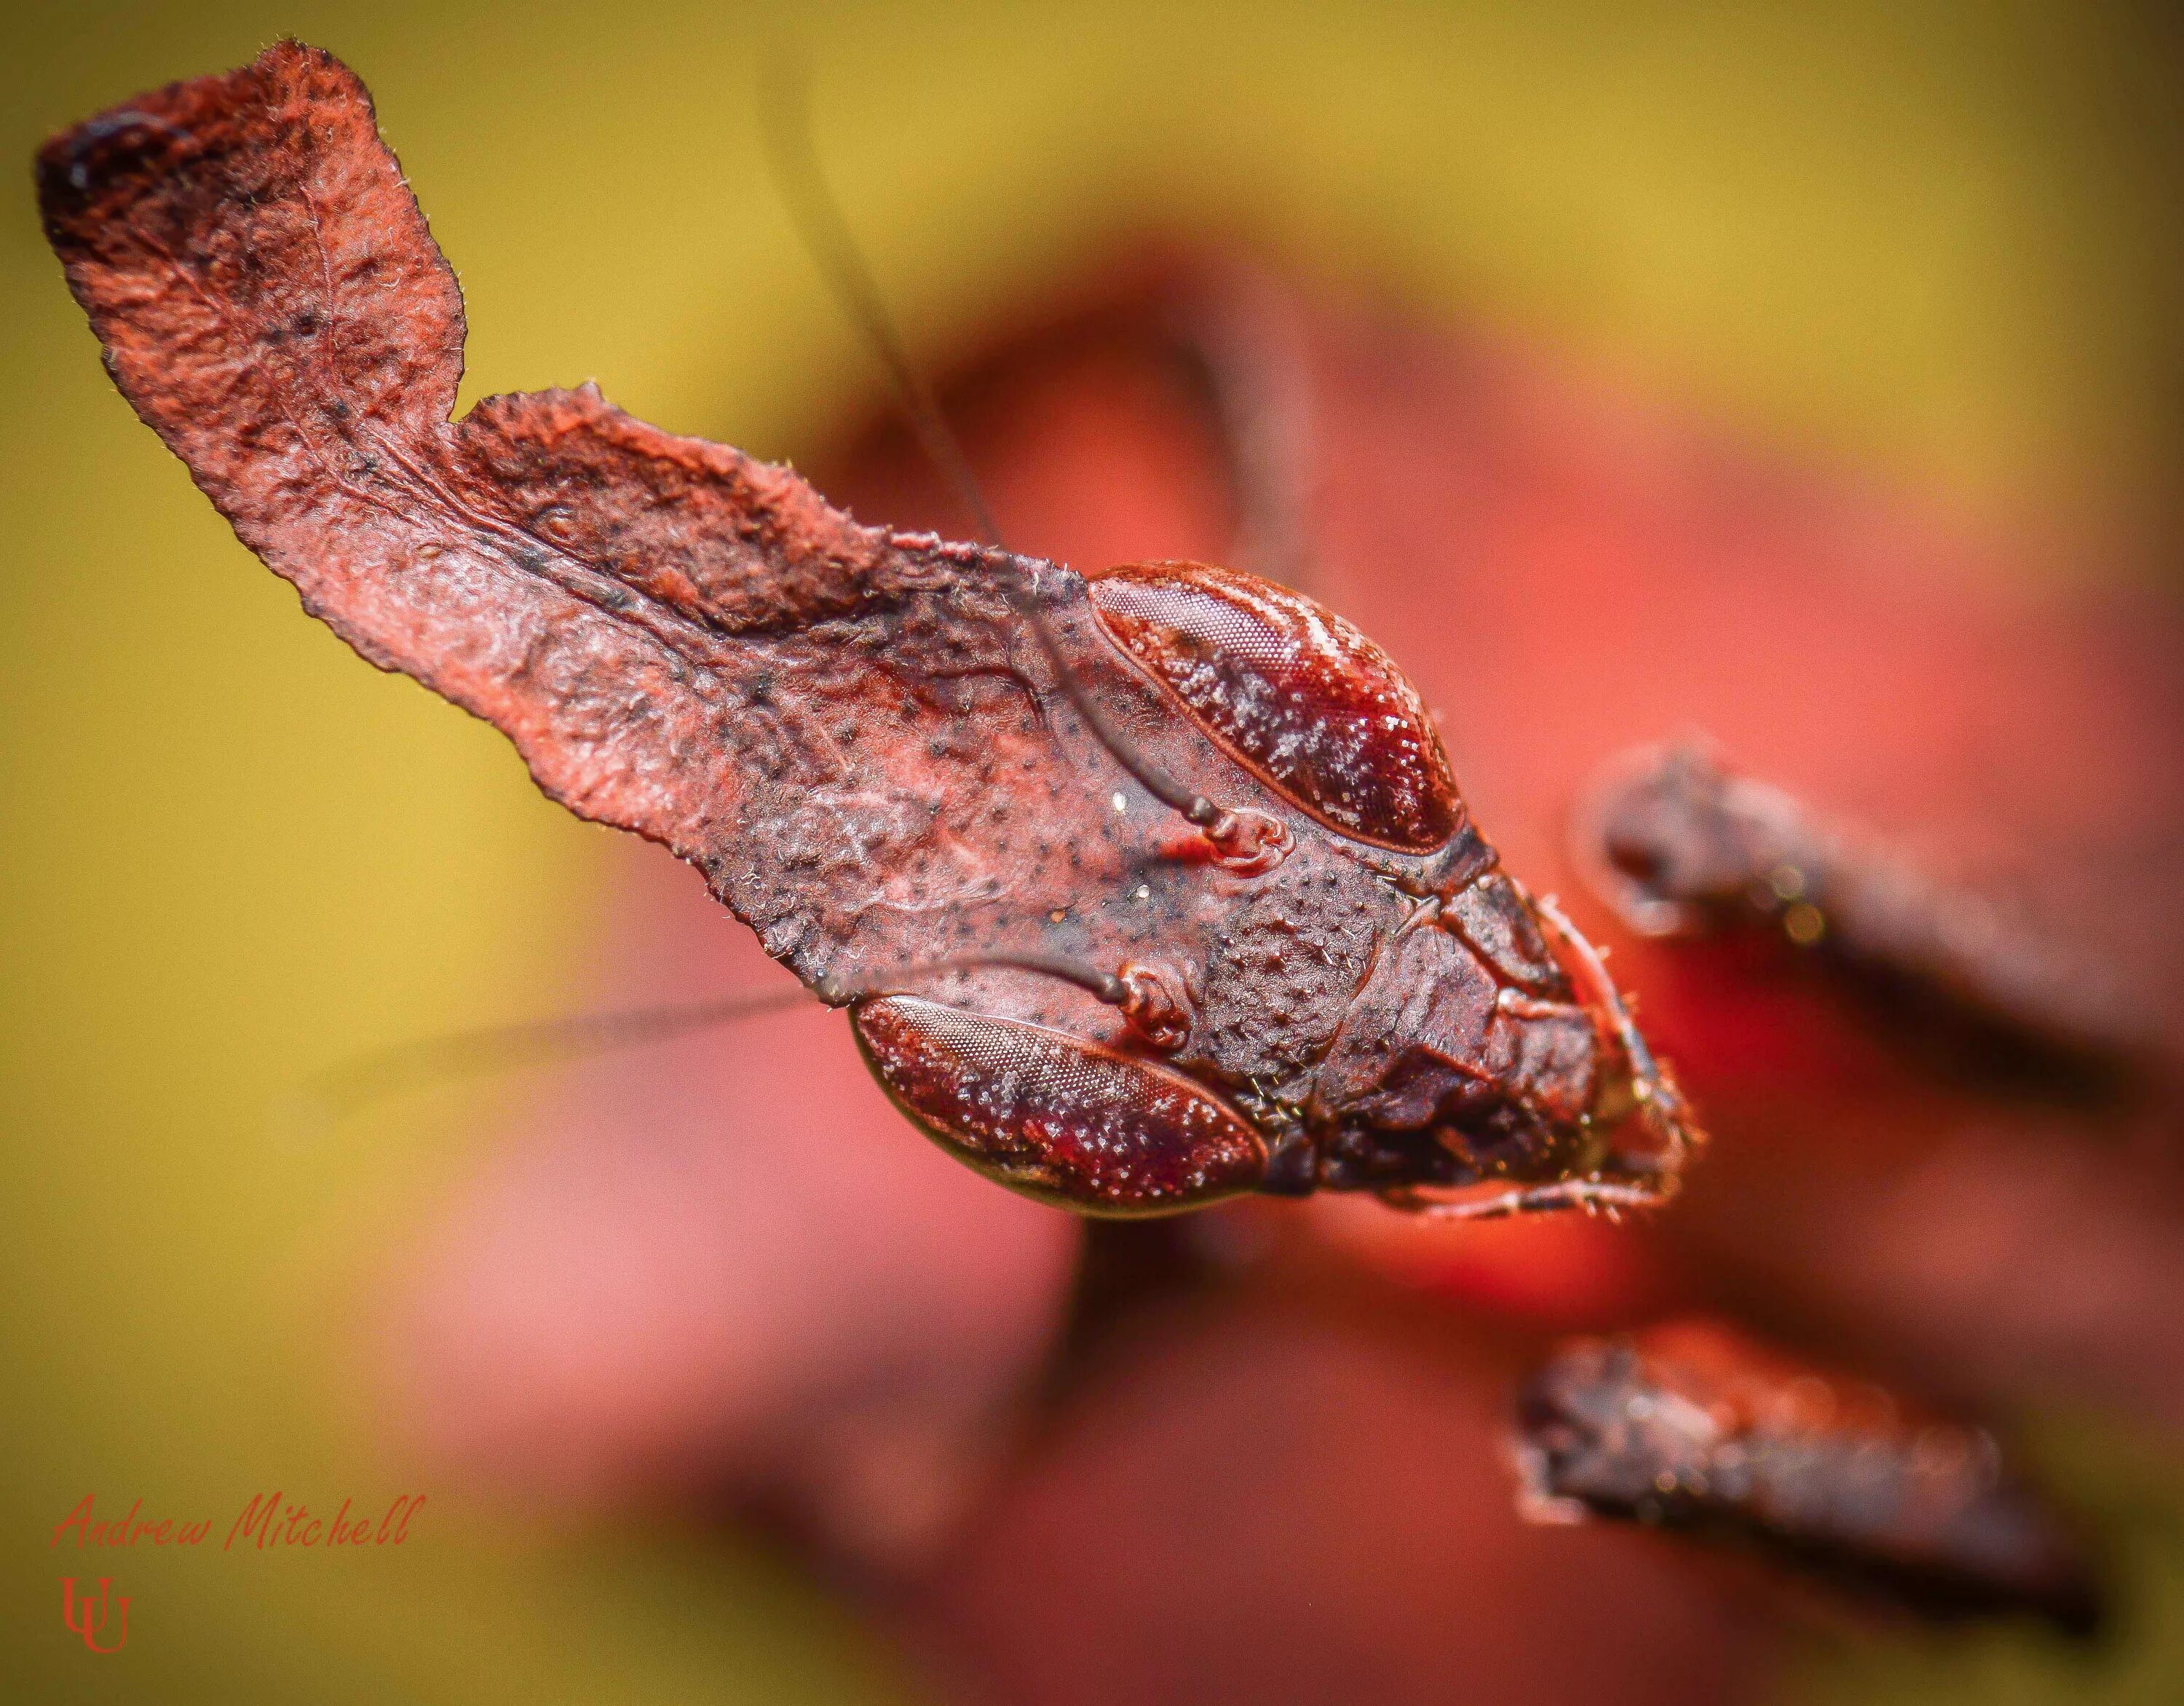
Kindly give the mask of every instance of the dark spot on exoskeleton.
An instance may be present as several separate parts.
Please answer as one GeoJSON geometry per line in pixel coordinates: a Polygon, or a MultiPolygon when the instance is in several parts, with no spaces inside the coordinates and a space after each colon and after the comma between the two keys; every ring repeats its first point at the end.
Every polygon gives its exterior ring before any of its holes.
{"type": "Polygon", "coordinates": [[[309,337],[316,334],[322,324],[321,316],[315,309],[306,308],[295,315],[291,321],[289,329],[298,337],[309,337]]]}
{"type": "Polygon", "coordinates": [[[745,696],[748,702],[753,705],[762,706],[771,704],[773,687],[773,679],[771,672],[760,672],[752,675],[745,683],[745,696]]]}
{"type": "Polygon", "coordinates": [[[335,399],[327,401],[324,406],[326,414],[335,421],[345,421],[350,418],[352,411],[349,404],[342,399],[335,399]]]}

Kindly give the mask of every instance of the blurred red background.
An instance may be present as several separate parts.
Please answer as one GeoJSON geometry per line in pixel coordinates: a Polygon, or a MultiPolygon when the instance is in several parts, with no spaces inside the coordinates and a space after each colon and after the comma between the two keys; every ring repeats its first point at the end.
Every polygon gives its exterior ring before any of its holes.
{"type": "MultiPolygon", "coordinates": [[[[1674,1207],[1633,1224],[1573,1218],[1472,1227],[1416,1222],[1368,1201],[1245,1206],[1188,1227],[1202,1279],[1124,1315],[1050,1408],[1029,1396],[1061,1328],[1078,1228],[955,1169],[901,1123],[869,1081],[838,1018],[798,1012],[577,1069],[555,1083],[426,1250],[388,1335],[407,1397],[395,1419],[443,1461],[517,1494],[654,1501],[692,1490],[771,1516],[972,1698],[1034,1700],[1757,1699],[1815,1603],[1763,1586],[1763,1571],[1641,1533],[1524,1527],[1504,1463],[1508,1388],[1551,1330],[1618,1327],[1691,1306],[1731,1313],[1939,1397],[2014,1413],[2043,1406],[2184,1427],[2184,1246],[2161,1112],[2074,1105],[1939,1067],[1837,991],[1763,954],[1640,943],[1574,884],[1565,820],[1576,789],[1631,741],[1703,730],[1758,772],[1886,829],[1936,868],[1982,882],[2120,967],[2170,1038],[2177,1037],[2184,629],[2159,594],[2059,586],[2019,537],[1932,513],[1850,472],[1800,465],[1509,342],[1356,297],[1273,287],[1252,273],[1261,326],[1306,424],[1307,586],[1385,640],[1435,705],[1473,808],[1513,867],[1596,933],[1716,1134],[1674,1207]]],[[[1217,422],[1166,331],[1183,306],[1233,298],[1231,261],[1170,255],[1099,276],[965,366],[948,395],[1011,544],[1079,564],[1226,555],[1239,519],[1217,422]]],[[[601,1003],[765,984],[780,975],[665,857],[632,849],[601,902],[601,1003]]],[[[861,515],[962,532],[961,511],[896,429],[855,432],[816,477],[861,515]]]]}

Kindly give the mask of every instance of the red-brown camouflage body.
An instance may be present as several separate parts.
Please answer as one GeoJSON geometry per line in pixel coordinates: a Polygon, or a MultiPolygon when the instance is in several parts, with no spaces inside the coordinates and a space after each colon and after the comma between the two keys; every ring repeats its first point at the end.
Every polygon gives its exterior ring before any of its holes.
{"type": "Polygon", "coordinates": [[[38,163],[44,224],[121,389],[254,550],[372,663],[409,674],[509,734],[543,789],[580,816],[636,831],[688,859],[775,956],[852,1015],[873,1069],[909,1113],[952,1149],[1007,1182],[1094,1213],[1167,1212],[1247,1190],[1494,1188],[1501,1208],[1652,1201],[1671,1186],[1692,1133],[1588,947],[1507,877],[1467,817],[1424,706],[1380,650],[1312,600],[1252,577],[1191,565],[1139,565],[1095,577],[1011,553],[860,525],[788,471],[633,421],[587,387],[493,398],[451,423],[465,334],[460,297],[352,73],[320,51],[284,42],[241,71],[169,86],[54,138],[38,163]],[[1147,791],[1148,764],[1226,810],[1258,811],[1279,828],[1270,856],[1243,859],[1147,791]]]}
{"type": "Polygon", "coordinates": [[[2082,1631],[2098,1622],[2101,1592],[2077,1538],[2029,1483],[2006,1466],[1999,1444],[1986,1430],[1934,1414],[1875,1385],[1819,1369],[1716,1322],[1685,1319],[1626,1339],[1573,1341],[1529,1380],[1518,1401],[1518,1462],[1530,1513],[1549,1521],[1599,1515],[1756,1542],[1776,1555],[1891,1594],[1931,1614],[2031,1611],[2082,1631]]]}
{"type": "Polygon", "coordinates": [[[1772,939],[1782,951],[1811,956],[1889,1000],[1905,1017],[1945,1023],[2056,1064],[2120,1079],[2162,1069],[2149,1016],[2085,954],[2044,937],[1986,895],[1932,876],[1862,829],[1832,822],[1780,789],[1726,768],[1702,745],[1687,744],[1636,750],[1614,764],[1578,819],[1578,856],[1605,900],[1641,934],[1684,940],[1737,934],[1772,939]]]}

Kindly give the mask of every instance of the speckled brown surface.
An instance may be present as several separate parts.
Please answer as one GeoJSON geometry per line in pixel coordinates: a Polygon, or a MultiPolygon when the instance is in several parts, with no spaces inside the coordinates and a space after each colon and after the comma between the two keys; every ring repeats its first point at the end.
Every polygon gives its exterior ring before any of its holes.
{"type": "MultiPolygon", "coordinates": [[[[507,733],[544,791],[581,816],[640,833],[688,860],[776,957],[832,999],[912,984],[966,1008],[1065,1033],[1074,1060],[1148,1047],[1081,990],[1023,967],[1028,956],[1112,975],[1134,965],[1169,995],[1159,1052],[1261,1129],[1280,1157],[1267,1184],[1289,1191],[1637,1178],[1648,1191],[1682,1157],[1626,1176],[1609,1134],[1650,1073],[1603,979],[1574,985],[1467,817],[1422,700],[1376,646],[1307,599],[1240,573],[1178,568],[1123,576],[1096,610],[1078,574],[1034,558],[859,525],[789,471],[646,426],[586,388],[492,398],[450,424],[464,335],[460,297],[352,73],[320,51],[286,42],[239,72],[169,86],[52,140],[38,164],[47,230],[123,390],[252,548],[366,659],[415,678],[507,733]],[[1242,861],[1148,792],[1146,761],[1190,792],[1275,824],[1280,856],[1242,861]],[[1217,635],[1189,635],[1177,599],[1222,618],[1217,635]]],[[[1184,1164],[1232,1180],[1237,1156],[1221,1145],[1184,1164]]]]}
{"type": "Polygon", "coordinates": [[[1989,1431],[1769,1345],[1719,1321],[1691,1318],[1659,1324],[1636,1335],[1567,1343],[1528,1379],[1518,1398],[1521,1468],[1535,1515],[1561,1521],[1596,1514],[1758,1544],[1777,1558],[1941,1615],[2017,1611],[2044,1615],[2075,1633],[2090,1633],[2101,1619],[2102,1589],[2078,1536],[1989,1431]]]}

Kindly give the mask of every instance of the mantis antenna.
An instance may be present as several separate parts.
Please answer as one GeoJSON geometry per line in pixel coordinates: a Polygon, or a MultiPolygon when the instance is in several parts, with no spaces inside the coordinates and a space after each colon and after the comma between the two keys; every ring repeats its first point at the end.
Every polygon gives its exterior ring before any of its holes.
{"type": "MultiPolygon", "coordinates": [[[[820,167],[810,124],[809,77],[802,59],[777,47],[763,67],[758,92],[761,133],[777,188],[806,248],[849,319],[862,335],[888,375],[900,408],[928,458],[969,510],[987,545],[1006,550],[998,526],[956,435],[949,426],[929,382],[910,360],[872,272],[820,167]]],[[[1040,610],[1020,597],[1011,600],[1030,627],[1064,694],[1101,745],[1149,794],[1200,829],[1224,855],[1245,866],[1263,861],[1278,843],[1279,827],[1256,812],[1228,810],[1186,786],[1136,748],[1093,701],[1040,610]]]]}
{"type": "Polygon", "coordinates": [[[838,1008],[939,973],[991,967],[1016,969],[1067,982],[1109,1006],[1133,1012],[1145,998],[1131,979],[1061,956],[1034,953],[951,956],[922,962],[878,978],[727,995],[689,1001],[496,1025],[407,1041],[351,1056],[304,1079],[282,1098],[276,1123],[307,1134],[318,1132],[380,1102],[429,1086],[556,1062],[580,1059],[671,1039],[752,1017],[800,1007],[813,1000],[838,1008]]]}

